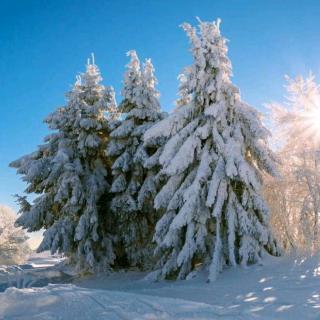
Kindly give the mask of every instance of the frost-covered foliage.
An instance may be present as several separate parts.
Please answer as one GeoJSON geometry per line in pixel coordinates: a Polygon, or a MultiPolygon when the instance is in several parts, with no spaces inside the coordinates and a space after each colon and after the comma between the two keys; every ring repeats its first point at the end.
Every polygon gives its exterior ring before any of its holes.
{"type": "Polygon", "coordinates": [[[15,220],[16,219],[15,214],[12,209],[4,205],[0,205],[0,265],[4,265],[19,264],[25,261],[28,256],[31,252],[31,250],[26,241],[28,238],[23,230],[14,226],[15,220]]]}
{"type": "Polygon", "coordinates": [[[144,132],[164,116],[161,114],[158,98],[159,94],[155,88],[157,82],[154,74],[154,70],[151,60],[147,59],[141,71],[139,60],[135,51],[129,51],[128,55],[131,59],[127,66],[122,93],[123,100],[119,108],[124,118],[120,125],[110,133],[111,139],[107,149],[108,155],[114,159],[112,167],[113,181],[111,188],[112,197],[111,208],[114,214],[115,245],[118,264],[147,268],[153,253],[150,253],[151,241],[156,221],[155,211],[153,207],[153,199],[156,193],[157,181],[157,166],[156,155],[151,154],[154,150],[144,148],[142,139],[144,132]]]}
{"type": "Polygon", "coordinates": [[[110,265],[114,259],[110,240],[106,234],[104,223],[106,212],[101,213],[101,201],[109,187],[109,161],[105,153],[105,149],[109,138],[109,124],[117,115],[113,89],[105,87],[99,83],[102,79],[98,67],[93,63],[88,63],[86,72],[79,76],[71,91],[67,93],[67,106],[59,108],[45,119],[48,126],[54,132],[45,138],[45,143],[39,146],[38,150],[11,163],[28,185],[26,192],[38,195],[29,206],[22,200],[21,214],[16,223],[29,231],[45,229],[44,238],[37,251],[49,250],[53,253],[57,251],[63,252],[76,262],[79,268],[91,270],[99,267],[104,268],[110,265]]]}
{"type": "Polygon", "coordinates": [[[314,252],[320,249],[319,221],[320,201],[320,90],[312,74],[306,80],[300,76],[294,79],[287,78],[287,101],[283,104],[275,103],[268,105],[271,109],[277,138],[274,143],[278,148],[277,152],[281,161],[281,174],[279,179],[269,181],[266,187],[265,192],[272,211],[272,219],[275,231],[283,242],[286,248],[293,248],[305,251],[306,250],[314,252]]]}
{"type": "Polygon", "coordinates": [[[231,82],[231,64],[227,56],[226,40],[221,36],[219,27],[220,21],[211,23],[200,22],[199,31],[188,24],[182,24],[191,41],[194,64],[186,69],[181,77],[180,96],[177,109],[167,118],[158,123],[144,134],[145,142],[161,138],[168,139],[160,156],[159,160],[163,168],[161,172],[167,176],[167,181],[155,198],[155,208],[165,212],[157,224],[154,238],[157,245],[158,268],[153,275],[159,278],[171,277],[184,278],[193,275],[196,270],[202,266],[209,267],[209,279],[213,281],[224,265],[245,265],[260,261],[264,249],[273,254],[278,254],[278,250],[269,226],[269,211],[261,196],[262,172],[276,176],[275,159],[267,144],[269,133],[262,124],[259,113],[241,100],[239,91],[231,82]]]}

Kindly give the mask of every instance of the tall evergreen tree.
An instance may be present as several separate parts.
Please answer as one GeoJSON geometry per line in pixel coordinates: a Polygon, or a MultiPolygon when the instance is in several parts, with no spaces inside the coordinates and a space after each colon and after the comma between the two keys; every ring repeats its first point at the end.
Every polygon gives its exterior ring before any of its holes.
{"type": "Polygon", "coordinates": [[[122,93],[123,100],[119,107],[124,116],[122,123],[110,133],[111,139],[107,151],[108,155],[115,159],[112,167],[113,181],[111,188],[113,195],[111,203],[111,209],[114,213],[116,235],[115,240],[117,251],[118,264],[135,266],[146,268],[150,262],[151,252],[151,241],[156,221],[155,211],[153,207],[153,199],[156,193],[156,167],[151,160],[145,165],[150,155],[143,145],[143,133],[163,116],[160,111],[160,106],[158,98],[159,94],[155,88],[157,81],[154,75],[154,70],[151,60],[146,60],[143,70],[140,69],[140,62],[135,51],[129,51],[128,55],[131,59],[127,66],[122,93]]]}
{"type": "Polygon", "coordinates": [[[50,129],[55,131],[44,139],[45,144],[39,146],[38,150],[11,163],[12,167],[16,168],[28,185],[26,192],[39,194],[31,204],[26,206],[25,199],[22,203],[21,214],[15,223],[31,232],[45,228],[43,240],[37,251],[49,250],[53,253],[59,251],[64,253],[77,263],[79,268],[92,270],[100,267],[104,268],[109,266],[114,259],[110,240],[106,234],[103,225],[105,217],[101,213],[100,202],[102,197],[108,189],[111,181],[110,170],[110,161],[104,152],[109,138],[109,120],[114,119],[117,115],[113,89],[104,87],[101,83],[102,79],[98,67],[93,63],[88,63],[86,72],[78,76],[77,80],[71,91],[67,93],[67,106],[58,109],[47,117],[45,121],[50,129]]]}
{"type": "Polygon", "coordinates": [[[212,23],[200,22],[199,31],[187,24],[182,25],[192,43],[193,66],[187,68],[181,77],[180,98],[176,111],[147,131],[144,136],[146,142],[161,137],[168,139],[160,157],[160,162],[163,167],[162,171],[167,177],[167,181],[155,198],[155,208],[165,212],[156,226],[155,239],[157,246],[158,265],[153,276],[160,278],[171,276],[185,279],[201,266],[209,267],[209,279],[213,281],[224,265],[232,265],[254,263],[260,260],[264,250],[277,255],[278,250],[269,228],[269,211],[261,195],[262,171],[276,176],[274,157],[267,144],[269,133],[262,124],[257,111],[242,101],[238,90],[231,82],[231,64],[227,56],[226,40],[220,34],[219,21],[212,23]]]}

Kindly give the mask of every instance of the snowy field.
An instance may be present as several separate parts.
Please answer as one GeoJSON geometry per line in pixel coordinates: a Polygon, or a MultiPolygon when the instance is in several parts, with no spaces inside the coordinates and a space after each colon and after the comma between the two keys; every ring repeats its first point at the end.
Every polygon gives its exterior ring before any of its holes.
{"type": "Polygon", "coordinates": [[[54,265],[60,259],[34,256],[28,264],[22,266],[0,267],[0,285],[8,287],[0,296],[0,319],[41,319],[45,320],[70,319],[144,320],[193,319],[201,320],[218,319],[320,319],[320,257],[316,257],[305,259],[289,257],[281,258],[267,258],[264,266],[253,266],[246,269],[239,268],[228,270],[221,274],[214,283],[206,283],[207,275],[203,274],[196,278],[186,281],[165,281],[156,283],[143,280],[144,274],[136,272],[121,272],[110,275],[92,276],[80,279],[73,278],[61,272],[54,265]]]}

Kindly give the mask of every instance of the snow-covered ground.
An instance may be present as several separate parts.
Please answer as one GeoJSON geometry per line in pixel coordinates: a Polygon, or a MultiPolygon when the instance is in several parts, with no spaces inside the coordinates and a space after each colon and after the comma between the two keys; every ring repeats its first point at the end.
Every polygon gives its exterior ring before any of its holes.
{"type": "Polygon", "coordinates": [[[50,283],[62,283],[66,281],[70,281],[71,276],[68,275],[62,272],[56,267],[57,263],[61,262],[61,258],[49,256],[48,253],[44,253],[40,254],[32,254],[29,259],[25,264],[19,265],[14,265],[10,266],[0,265],[0,292],[4,291],[6,288],[14,286],[14,287],[21,288],[32,287],[30,286],[42,287],[50,283]]]}
{"type": "MultiPolygon", "coordinates": [[[[241,268],[225,270],[214,283],[206,283],[207,275],[203,274],[196,278],[186,281],[165,281],[156,283],[143,280],[144,274],[136,272],[123,272],[115,273],[110,276],[105,275],[93,276],[80,279],[73,279],[73,284],[58,284],[50,285],[40,288],[8,288],[4,293],[0,293],[0,319],[76,319],[80,320],[89,319],[125,320],[138,319],[158,320],[177,319],[212,319],[320,319],[320,256],[305,259],[292,257],[276,258],[267,257],[264,266],[252,266],[246,269],[241,268]]],[[[38,276],[45,278],[45,273],[55,267],[38,267],[38,276]]],[[[63,278],[53,277],[47,281],[53,282],[63,278]]],[[[42,257],[35,266],[44,265],[42,257]]]]}
{"type": "Polygon", "coordinates": [[[0,297],[0,315],[5,319],[17,319],[22,320],[37,319],[41,320],[66,319],[74,319],[81,320],[86,319],[129,320],[154,320],[195,319],[210,320],[224,311],[204,303],[198,303],[177,299],[156,297],[130,293],[81,288],[68,284],[70,285],[52,285],[42,288],[34,288],[21,290],[14,288],[7,289],[6,293],[0,297]]]}

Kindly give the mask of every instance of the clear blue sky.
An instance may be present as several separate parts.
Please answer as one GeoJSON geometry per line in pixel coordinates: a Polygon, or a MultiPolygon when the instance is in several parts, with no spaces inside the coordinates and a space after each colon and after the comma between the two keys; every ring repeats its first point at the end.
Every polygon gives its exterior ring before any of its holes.
{"type": "Polygon", "coordinates": [[[16,208],[11,194],[23,192],[25,186],[12,168],[8,169],[8,162],[34,150],[47,132],[46,126],[42,123],[43,118],[64,102],[64,94],[71,86],[77,73],[83,71],[88,56],[94,52],[104,78],[104,84],[113,85],[119,94],[127,57],[125,53],[130,49],[136,49],[141,58],[151,57],[155,65],[163,109],[170,110],[176,97],[177,89],[177,74],[192,60],[188,51],[188,40],[179,26],[184,21],[196,23],[195,17],[199,16],[203,20],[213,20],[220,16],[222,20],[222,32],[229,40],[229,51],[233,66],[235,84],[239,86],[244,100],[261,109],[263,104],[272,100],[280,100],[283,94],[284,74],[294,76],[298,74],[306,75],[311,69],[319,79],[320,65],[320,2],[316,0],[312,1],[277,1],[267,0],[263,1],[173,0],[144,1],[60,0],[45,1],[27,0],[0,0],[0,169],[0,202],[16,208]]]}

